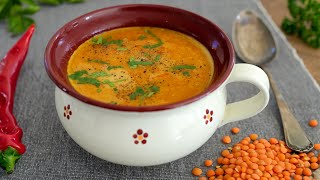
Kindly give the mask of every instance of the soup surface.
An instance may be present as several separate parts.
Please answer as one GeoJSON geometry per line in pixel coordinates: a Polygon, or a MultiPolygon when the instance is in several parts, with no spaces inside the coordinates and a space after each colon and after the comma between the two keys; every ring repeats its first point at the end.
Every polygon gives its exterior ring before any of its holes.
{"type": "Polygon", "coordinates": [[[132,106],[148,106],[168,104],[184,100],[199,94],[205,90],[209,85],[212,79],[214,69],[212,57],[207,49],[201,44],[193,38],[184,34],[171,30],[161,28],[149,27],[129,27],[107,31],[95,36],[82,44],[76,49],[69,60],[67,72],[72,86],[81,94],[95,100],[114,104],[132,106]]]}

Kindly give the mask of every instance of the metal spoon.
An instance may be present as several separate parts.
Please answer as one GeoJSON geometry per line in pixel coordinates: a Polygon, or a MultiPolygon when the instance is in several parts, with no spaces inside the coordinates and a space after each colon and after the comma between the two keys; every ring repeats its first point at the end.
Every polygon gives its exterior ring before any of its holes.
{"type": "MultiPolygon", "coordinates": [[[[239,13],[233,25],[232,34],[232,38],[236,53],[243,61],[249,63],[260,66],[263,69],[263,65],[273,60],[276,55],[277,47],[273,37],[270,31],[258,16],[254,12],[246,10],[239,13]]],[[[303,152],[310,152],[313,148],[313,143],[309,139],[304,131],[299,124],[297,120],[294,116],[290,111],[288,106],[285,101],[272,78],[271,74],[264,68],[269,77],[272,89],[273,89],[280,112],[284,130],[285,139],[288,147],[294,151],[303,152]]]]}

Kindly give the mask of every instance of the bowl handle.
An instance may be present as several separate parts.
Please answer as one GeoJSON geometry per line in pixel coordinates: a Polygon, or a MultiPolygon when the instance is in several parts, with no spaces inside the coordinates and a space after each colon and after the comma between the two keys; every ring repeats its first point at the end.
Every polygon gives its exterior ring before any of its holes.
{"type": "Polygon", "coordinates": [[[242,64],[236,64],[232,71],[229,80],[228,78],[227,84],[233,82],[247,82],[252,84],[259,88],[260,92],[256,95],[250,98],[240,101],[232,103],[226,105],[225,114],[223,119],[219,126],[222,126],[228,123],[241,120],[252,117],[260,112],[265,108],[269,101],[269,80],[267,74],[260,68],[256,66],[250,64],[246,64],[240,63],[242,64]]]}

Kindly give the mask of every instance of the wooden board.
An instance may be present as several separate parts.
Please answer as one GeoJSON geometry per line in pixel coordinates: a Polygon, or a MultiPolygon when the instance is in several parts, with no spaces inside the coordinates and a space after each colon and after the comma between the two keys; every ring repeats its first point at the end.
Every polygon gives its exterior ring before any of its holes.
{"type": "MultiPolygon", "coordinates": [[[[292,36],[286,36],[288,40],[297,51],[299,55],[303,60],[306,66],[318,83],[319,85],[320,83],[320,48],[318,49],[311,48],[302,41],[296,37],[292,36]]],[[[287,0],[261,0],[262,3],[271,16],[275,23],[280,27],[282,21],[285,16],[289,16],[290,15],[287,7],[287,0]]]]}

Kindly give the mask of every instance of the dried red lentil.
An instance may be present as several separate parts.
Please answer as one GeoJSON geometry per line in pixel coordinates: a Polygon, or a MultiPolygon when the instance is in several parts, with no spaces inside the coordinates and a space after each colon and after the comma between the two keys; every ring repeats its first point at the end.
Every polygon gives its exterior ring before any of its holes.
{"type": "Polygon", "coordinates": [[[250,136],[243,139],[231,148],[226,149],[221,152],[221,157],[216,158],[219,166],[217,166],[215,171],[212,169],[208,170],[206,174],[209,179],[227,180],[250,179],[259,179],[263,180],[272,179],[290,180],[292,179],[297,180],[301,179],[305,180],[312,179],[312,171],[319,168],[320,156],[319,154],[317,158],[313,152],[307,153],[294,154],[286,145],[284,141],[279,140],[275,138],[270,138],[270,140],[262,139],[258,139],[258,134],[251,134],[250,136]]]}

